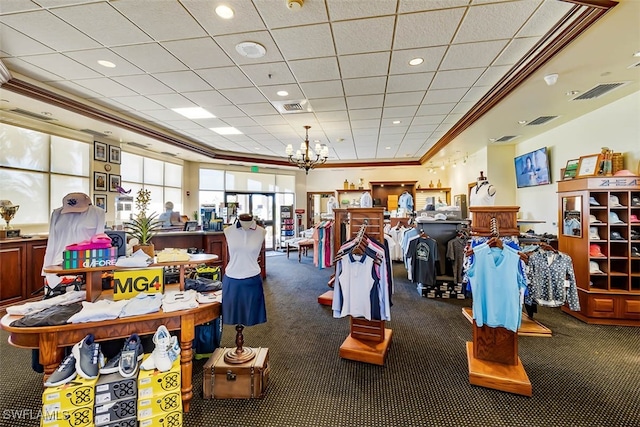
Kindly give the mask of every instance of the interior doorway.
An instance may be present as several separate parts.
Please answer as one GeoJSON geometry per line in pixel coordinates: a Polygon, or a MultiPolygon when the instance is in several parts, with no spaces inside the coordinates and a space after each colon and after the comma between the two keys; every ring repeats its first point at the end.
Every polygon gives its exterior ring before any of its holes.
{"type": "Polygon", "coordinates": [[[227,206],[227,223],[234,223],[238,215],[245,213],[251,214],[256,218],[260,220],[266,230],[265,245],[265,250],[272,250],[275,246],[274,217],[275,207],[275,198],[273,193],[255,193],[227,192],[225,198],[225,206],[227,206]]]}
{"type": "Polygon", "coordinates": [[[307,192],[307,210],[308,214],[307,219],[307,228],[312,228],[316,224],[320,222],[323,214],[327,214],[327,202],[330,196],[334,196],[334,192],[307,192]]]}

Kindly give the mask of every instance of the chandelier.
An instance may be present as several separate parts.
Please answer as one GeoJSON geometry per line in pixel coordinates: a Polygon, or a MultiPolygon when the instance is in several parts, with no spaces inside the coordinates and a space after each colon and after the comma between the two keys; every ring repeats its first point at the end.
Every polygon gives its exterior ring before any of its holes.
{"type": "Polygon", "coordinates": [[[304,126],[306,132],[305,140],[301,144],[300,149],[296,151],[295,156],[293,153],[293,149],[292,144],[288,144],[286,148],[286,153],[291,164],[295,165],[299,168],[305,170],[307,176],[309,171],[317,166],[326,162],[328,155],[328,146],[316,143],[315,150],[312,150],[311,157],[309,147],[308,132],[311,126],[304,126]],[[315,153],[315,158],[312,157],[315,153]]]}

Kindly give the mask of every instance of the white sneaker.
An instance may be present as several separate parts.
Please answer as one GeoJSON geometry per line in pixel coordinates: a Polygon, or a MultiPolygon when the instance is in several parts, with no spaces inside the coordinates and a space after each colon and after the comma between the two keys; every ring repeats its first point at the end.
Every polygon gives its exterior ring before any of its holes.
{"type": "Polygon", "coordinates": [[[162,372],[166,372],[170,370],[173,362],[169,356],[168,351],[172,343],[171,340],[171,336],[165,325],[160,325],[153,337],[153,340],[155,347],[151,355],[144,360],[140,367],[143,370],[150,370],[157,369],[162,372]]]}
{"type": "Polygon", "coordinates": [[[178,340],[176,336],[172,336],[170,342],[170,346],[168,350],[168,355],[173,364],[180,356],[181,348],[180,348],[178,340]]]}

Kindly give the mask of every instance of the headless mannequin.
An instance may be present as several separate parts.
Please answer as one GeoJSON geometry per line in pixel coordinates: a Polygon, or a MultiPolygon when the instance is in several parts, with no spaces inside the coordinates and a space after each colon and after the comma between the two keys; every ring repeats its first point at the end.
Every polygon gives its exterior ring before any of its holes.
{"type": "Polygon", "coordinates": [[[266,322],[266,315],[260,270],[257,259],[263,244],[266,233],[265,229],[257,225],[251,214],[241,214],[236,225],[229,226],[224,231],[229,251],[229,261],[223,279],[223,295],[228,294],[226,305],[223,297],[223,323],[236,323],[236,348],[230,350],[224,355],[226,363],[243,363],[252,359],[255,355],[255,351],[249,347],[243,347],[244,341],[243,332],[244,324],[251,325],[266,322]],[[245,299],[250,301],[250,309],[257,312],[248,312],[245,299]],[[224,321],[226,316],[228,322],[224,321]]]}
{"type": "Polygon", "coordinates": [[[488,178],[483,175],[483,171],[481,171],[476,184],[471,190],[470,195],[470,206],[493,206],[495,202],[495,198],[496,190],[494,186],[489,183],[488,178]]]}

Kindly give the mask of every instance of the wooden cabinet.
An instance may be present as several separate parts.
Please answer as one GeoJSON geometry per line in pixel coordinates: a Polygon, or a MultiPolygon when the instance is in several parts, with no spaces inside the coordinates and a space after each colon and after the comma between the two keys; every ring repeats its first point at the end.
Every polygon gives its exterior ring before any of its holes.
{"type": "Polygon", "coordinates": [[[397,209],[397,201],[401,194],[406,191],[411,195],[414,203],[414,211],[422,207],[416,207],[416,189],[417,181],[370,181],[371,190],[375,205],[377,205],[375,201],[379,200],[381,206],[390,211],[397,209]],[[393,200],[390,205],[390,196],[393,200]]]}
{"type": "Polygon", "coordinates": [[[47,242],[47,239],[36,239],[32,240],[24,239],[0,240],[0,305],[6,305],[21,301],[33,297],[32,293],[36,292],[42,287],[44,280],[41,274],[47,242]]]}
{"type": "Polygon", "coordinates": [[[578,313],[563,307],[564,311],[588,323],[640,326],[640,256],[636,255],[640,250],[640,177],[603,177],[578,179],[558,182],[560,232],[558,246],[559,250],[570,255],[573,260],[581,308],[578,313]]]}
{"type": "Polygon", "coordinates": [[[341,209],[344,208],[356,207],[360,207],[360,200],[363,193],[367,193],[371,194],[371,189],[336,189],[336,195],[337,201],[341,209]]]}

